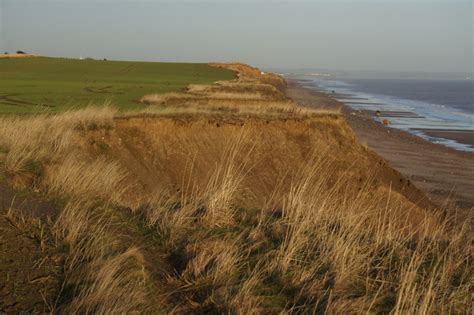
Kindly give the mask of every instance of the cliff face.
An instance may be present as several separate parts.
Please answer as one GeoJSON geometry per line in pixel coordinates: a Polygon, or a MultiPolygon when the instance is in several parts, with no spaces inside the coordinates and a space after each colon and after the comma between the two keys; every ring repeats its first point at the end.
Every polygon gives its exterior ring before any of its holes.
{"type": "Polygon", "coordinates": [[[272,73],[265,73],[257,68],[245,64],[239,63],[211,63],[210,66],[228,69],[236,72],[241,80],[251,81],[255,80],[265,84],[270,84],[276,87],[281,91],[283,91],[287,85],[286,81],[280,76],[276,75],[272,73]]]}
{"type": "MultiPolygon", "coordinates": [[[[340,116],[327,114],[309,119],[291,118],[280,120],[234,117],[230,116],[226,118],[215,116],[136,117],[116,119],[116,125],[113,130],[90,132],[85,135],[84,143],[90,144],[86,147],[97,155],[104,154],[120,162],[130,175],[129,182],[134,184],[133,195],[141,198],[157,190],[173,193],[184,190],[186,185],[205,186],[215,170],[226,158],[229,150],[234,150],[232,163],[242,166],[245,175],[235,203],[240,207],[262,208],[275,192],[280,197],[283,191],[288,191],[296,174],[311,161],[323,159],[333,171],[332,181],[345,180],[350,191],[355,192],[367,184],[367,180],[373,179],[371,186],[375,189],[382,187],[386,189],[391,188],[413,202],[417,203],[423,201],[423,195],[398,173],[392,169],[380,158],[357,143],[352,132],[340,116]]],[[[281,197],[273,201],[281,208],[281,197]]]]}

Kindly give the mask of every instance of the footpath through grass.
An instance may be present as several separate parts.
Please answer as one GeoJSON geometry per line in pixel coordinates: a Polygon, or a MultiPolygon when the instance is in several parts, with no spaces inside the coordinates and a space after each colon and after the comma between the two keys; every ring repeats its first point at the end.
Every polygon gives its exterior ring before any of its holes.
{"type": "Polygon", "coordinates": [[[48,112],[58,112],[68,109],[86,106],[90,104],[101,104],[109,100],[121,110],[141,109],[144,105],[136,101],[146,94],[182,91],[188,84],[205,84],[220,80],[228,80],[234,78],[234,73],[228,70],[215,68],[203,64],[114,61],[66,59],[60,58],[34,57],[17,59],[13,58],[0,59],[0,114],[22,114],[48,112]]]}

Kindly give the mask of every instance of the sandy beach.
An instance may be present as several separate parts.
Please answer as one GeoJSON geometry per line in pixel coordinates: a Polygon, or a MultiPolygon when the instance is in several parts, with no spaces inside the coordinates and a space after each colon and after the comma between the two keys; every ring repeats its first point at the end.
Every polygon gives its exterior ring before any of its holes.
{"type": "MultiPolygon", "coordinates": [[[[348,122],[356,134],[360,142],[366,145],[389,162],[391,166],[400,172],[419,188],[427,193],[428,197],[438,206],[450,205],[464,210],[474,208],[474,154],[455,150],[444,146],[432,143],[421,138],[400,130],[386,127],[372,119],[372,112],[357,111],[332,98],[328,94],[311,89],[301,87],[297,82],[290,82],[286,94],[301,105],[306,106],[331,109],[338,108],[345,114],[348,122]]],[[[450,138],[460,142],[472,145],[473,134],[469,132],[454,132],[434,130],[428,130],[429,135],[446,136],[446,132],[450,138]]]]}

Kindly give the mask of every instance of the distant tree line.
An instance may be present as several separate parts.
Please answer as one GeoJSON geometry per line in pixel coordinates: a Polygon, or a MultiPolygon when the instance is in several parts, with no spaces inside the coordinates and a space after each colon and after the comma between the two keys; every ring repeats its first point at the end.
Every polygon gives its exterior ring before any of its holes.
{"type": "MultiPolygon", "coordinates": [[[[17,53],[15,54],[25,54],[27,53],[21,50],[19,50],[15,52],[17,53]]],[[[5,55],[9,54],[9,52],[5,51],[7,52],[4,52],[5,55]]]]}

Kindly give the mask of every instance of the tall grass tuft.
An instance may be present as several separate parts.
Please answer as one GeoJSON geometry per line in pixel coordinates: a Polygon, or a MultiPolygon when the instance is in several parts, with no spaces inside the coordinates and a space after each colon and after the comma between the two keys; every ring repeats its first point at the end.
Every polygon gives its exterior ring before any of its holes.
{"type": "Polygon", "coordinates": [[[111,107],[106,106],[102,107],[88,107],[80,110],[67,112],[54,115],[47,115],[23,118],[0,118],[0,148],[8,152],[5,159],[5,168],[7,172],[14,174],[25,170],[27,163],[31,161],[36,161],[45,162],[59,157],[65,152],[71,149],[74,144],[72,138],[75,130],[87,130],[99,128],[110,128],[114,126],[113,118],[116,111],[111,107]]]}
{"type": "Polygon", "coordinates": [[[91,160],[79,157],[75,154],[71,154],[48,169],[45,181],[48,187],[49,191],[58,195],[69,196],[73,196],[77,198],[91,199],[98,198],[118,204],[122,195],[126,190],[124,183],[125,173],[118,163],[114,161],[110,161],[102,157],[91,160]]]}
{"type": "Polygon", "coordinates": [[[74,298],[66,310],[72,313],[120,314],[139,313],[150,313],[154,311],[149,307],[150,301],[147,290],[147,286],[148,276],[144,267],[144,258],[140,251],[136,248],[131,248],[120,254],[104,259],[96,259],[90,263],[84,281],[87,285],[74,298]]]}
{"type": "Polygon", "coordinates": [[[244,178],[251,168],[249,168],[251,161],[250,155],[254,147],[248,145],[250,132],[244,127],[235,138],[230,140],[228,144],[225,148],[221,158],[221,162],[215,166],[214,170],[202,195],[206,210],[203,220],[209,224],[218,226],[229,225],[233,223],[234,217],[235,199],[244,178]],[[238,153],[242,150],[246,150],[247,154],[242,162],[237,160],[238,153]]]}
{"type": "Polygon", "coordinates": [[[65,312],[76,313],[110,313],[151,312],[153,298],[149,297],[149,275],[145,268],[145,258],[137,247],[124,248],[125,244],[116,227],[117,218],[113,216],[113,209],[99,203],[88,200],[74,199],[69,202],[61,213],[55,224],[54,230],[59,241],[68,243],[69,251],[65,264],[65,287],[72,288],[73,292],[72,299],[66,301],[62,306],[65,312]]]}

